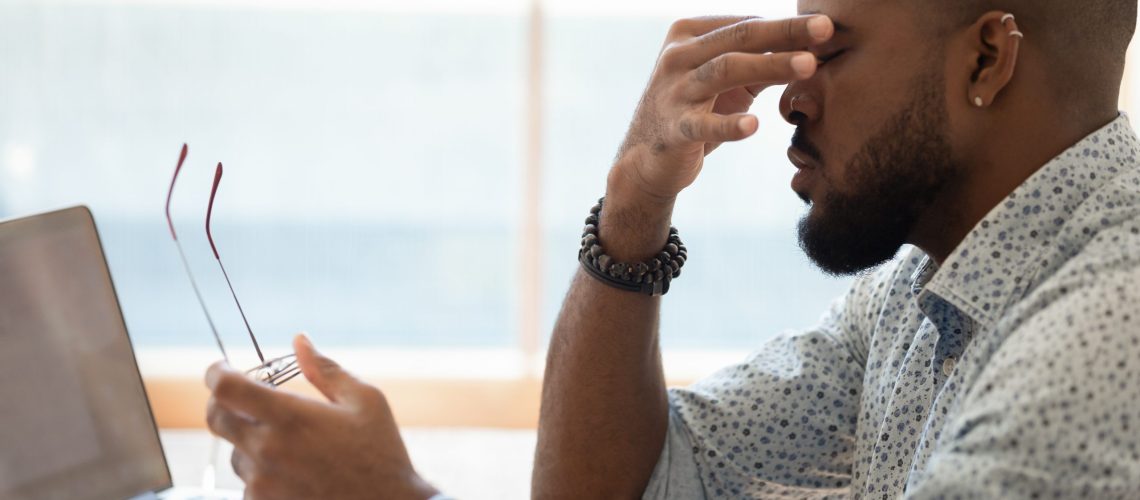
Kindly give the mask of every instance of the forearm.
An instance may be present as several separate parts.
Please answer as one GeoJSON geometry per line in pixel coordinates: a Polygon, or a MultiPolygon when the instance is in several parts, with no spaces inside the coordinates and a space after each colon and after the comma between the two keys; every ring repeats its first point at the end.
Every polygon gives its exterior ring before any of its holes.
{"type": "MultiPolygon", "coordinates": [[[[535,498],[562,498],[639,497],[653,470],[662,447],[668,422],[668,411],[657,336],[660,298],[613,289],[581,271],[577,272],[552,336],[545,377],[540,427],[533,482],[535,498]]],[[[612,176],[599,229],[599,237],[609,254],[619,261],[641,261],[658,253],[667,239],[672,200],[647,200],[626,194],[612,176]]]]}
{"type": "MultiPolygon", "coordinates": [[[[802,17],[778,22],[749,18],[714,17],[678,21],[671,28],[611,174],[597,236],[607,255],[620,263],[646,262],[666,247],[675,196],[694,182],[703,167],[705,155],[723,143],[748,138],[758,131],[758,120],[747,113],[757,92],[770,85],[810,78],[815,71],[815,55],[809,52],[776,52],[782,47],[809,47],[827,41],[834,30],[824,17],[802,17]]],[[[613,289],[580,271],[576,276],[553,333],[546,372],[533,483],[534,496],[544,498],[639,497],[652,474],[666,437],[669,414],[658,344],[659,298],[613,289]]]]}

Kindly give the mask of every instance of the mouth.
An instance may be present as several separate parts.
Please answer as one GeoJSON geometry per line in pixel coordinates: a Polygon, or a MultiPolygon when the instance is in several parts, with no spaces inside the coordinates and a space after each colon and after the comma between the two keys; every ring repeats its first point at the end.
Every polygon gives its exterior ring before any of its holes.
{"type": "Polygon", "coordinates": [[[790,161],[798,170],[791,183],[792,188],[805,204],[811,205],[812,201],[809,190],[813,180],[822,168],[822,161],[820,151],[806,136],[803,127],[797,127],[791,139],[791,145],[788,150],[788,157],[790,161]]]}
{"type": "Polygon", "coordinates": [[[791,189],[807,204],[811,204],[810,188],[819,168],[820,165],[805,152],[794,146],[788,149],[787,154],[790,162],[798,169],[791,182],[791,189]]]}

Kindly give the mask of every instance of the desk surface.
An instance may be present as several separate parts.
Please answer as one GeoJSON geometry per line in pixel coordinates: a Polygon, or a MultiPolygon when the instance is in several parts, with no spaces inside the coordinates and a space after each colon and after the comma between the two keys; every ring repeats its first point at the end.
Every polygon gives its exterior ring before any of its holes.
{"type": "MultiPolygon", "coordinates": [[[[529,487],[536,436],[534,431],[515,431],[472,429],[404,429],[402,433],[414,464],[422,476],[448,494],[467,500],[504,500],[529,498],[529,487]],[[492,454],[495,460],[486,460],[492,454]]],[[[226,489],[241,489],[241,482],[229,467],[229,457],[232,447],[222,440],[215,446],[215,439],[205,431],[163,430],[161,437],[176,487],[201,488],[211,452],[216,452],[216,487],[226,489]]]]}

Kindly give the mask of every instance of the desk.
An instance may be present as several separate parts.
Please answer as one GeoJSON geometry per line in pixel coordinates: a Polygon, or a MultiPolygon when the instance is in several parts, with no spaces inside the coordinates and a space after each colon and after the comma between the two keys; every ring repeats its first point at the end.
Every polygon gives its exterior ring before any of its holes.
{"type": "MultiPolygon", "coordinates": [[[[444,492],[465,500],[504,500],[529,498],[529,488],[536,437],[535,431],[472,429],[412,429],[402,431],[407,448],[417,469],[422,476],[444,492]]],[[[162,430],[160,435],[168,460],[175,486],[199,488],[215,441],[208,432],[199,430],[162,430]]],[[[217,487],[225,489],[241,489],[241,482],[229,467],[229,457],[232,447],[222,440],[217,450],[217,487]]]]}

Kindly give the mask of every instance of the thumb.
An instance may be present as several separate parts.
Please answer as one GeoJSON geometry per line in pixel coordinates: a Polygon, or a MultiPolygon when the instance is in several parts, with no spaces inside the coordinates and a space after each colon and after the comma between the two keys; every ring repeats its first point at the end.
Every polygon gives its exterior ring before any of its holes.
{"type": "Polygon", "coordinates": [[[298,364],[306,379],[327,398],[334,403],[342,403],[352,399],[353,388],[360,383],[336,362],[317,351],[306,334],[300,333],[294,337],[293,344],[298,364]]]}

